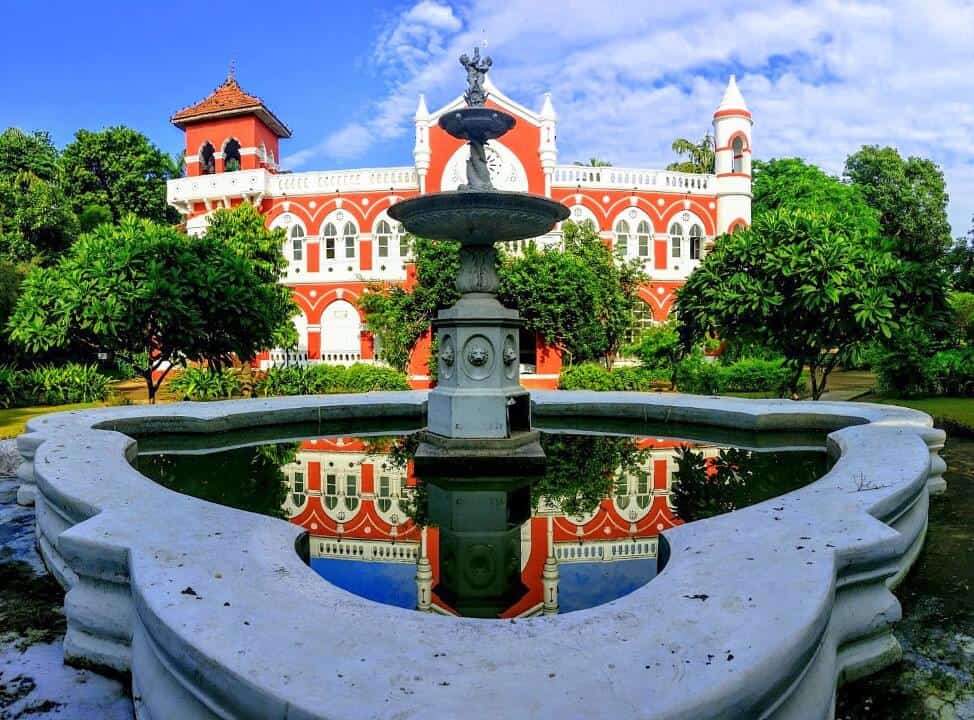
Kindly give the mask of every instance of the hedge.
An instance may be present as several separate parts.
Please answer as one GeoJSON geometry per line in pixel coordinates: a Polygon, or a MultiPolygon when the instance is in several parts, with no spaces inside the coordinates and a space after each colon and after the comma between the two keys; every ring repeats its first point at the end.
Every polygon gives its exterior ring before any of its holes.
{"type": "Polygon", "coordinates": [[[110,378],[97,370],[97,366],[72,363],[60,366],[44,365],[19,371],[9,366],[0,366],[0,408],[83,403],[103,401],[108,393],[110,378]]]}
{"type": "Polygon", "coordinates": [[[670,370],[655,370],[639,367],[626,367],[609,370],[596,363],[582,363],[562,370],[559,380],[559,388],[566,390],[629,391],[651,391],[661,389],[669,384],[670,370]]]}
{"type": "Polygon", "coordinates": [[[167,384],[166,389],[182,399],[204,401],[244,396],[258,397],[340,393],[356,393],[383,390],[409,390],[406,374],[387,367],[357,363],[350,366],[322,365],[277,367],[262,371],[227,369],[217,374],[204,368],[191,367],[183,371],[167,384]]]}

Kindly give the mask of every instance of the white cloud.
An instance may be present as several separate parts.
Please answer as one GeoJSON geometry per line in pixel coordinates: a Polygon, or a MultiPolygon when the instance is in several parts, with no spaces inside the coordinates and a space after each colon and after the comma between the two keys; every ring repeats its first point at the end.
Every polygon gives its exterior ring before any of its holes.
{"type": "Polygon", "coordinates": [[[421,0],[401,12],[379,38],[371,56],[388,81],[388,93],[365,113],[370,120],[353,131],[346,127],[321,144],[293,156],[305,162],[317,156],[349,158],[368,149],[370,143],[409,137],[417,95],[425,91],[433,105],[450,100],[462,90],[463,78],[455,57],[486,36],[496,63],[491,76],[502,90],[528,105],[539,105],[541,92],[552,91],[559,118],[559,150],[563,163],[597,154],[619,164],[658,167],[672,160],[669,145],[676,136],[700,137],[709,127],[711,112],[719,100],[728,74],[735,72],[755,118],[754,145],[756,157],[801,156],[839,174],[846,156],[865,143],[896,145],[903,154],[923,155],[941,164],[947,177],[955,235],[967,230],[974,207],[974,13],[974,4],[960,0],[804,0],[714,0],[704,6],[627,0],[599,3],[588,0],[474,0],[449,6],[444,0],[421,0]]]}

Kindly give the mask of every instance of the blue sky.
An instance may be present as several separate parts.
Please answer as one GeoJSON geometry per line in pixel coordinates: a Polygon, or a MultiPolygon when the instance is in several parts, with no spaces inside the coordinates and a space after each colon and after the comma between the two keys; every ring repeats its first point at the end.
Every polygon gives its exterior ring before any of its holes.
{"type": "Polygon", "coordinates": [[[734,72],[755,117],[754,146],[756,157],[802,156],[838,174],[846,155],[865,143],[894,144],[903,152],[933,158],[944,167],[952,200],[949,214],[956,234],[967,231],[974,209],[974,5],[968,0],[845,0],[713,0],[699,4],[615,0],[610,4],[588,0],[432,0],[280,3],[232,2],[58,2],[9,2],[4,7],[5,40],[0,49],[0,125],[50,130],[60,146],[78,129],[125,123],[142,131],[168,152],[181,150],[181,133],[167,122],[173,112],[202,98],[223,80],[232,59],[240,85],[262,98],[295,132],[282,148],[284,164],[294,170],[408,164],[411,160],[411,119],[418,93],[426,92],[431,109],[459,93],[463,80],[455,55],[486,38],[496,84],[519,102],[538,108],[544,91],[551,91],[559,118],[560,162],[597,155],[624,166],[661,167],[672,159],[668,146],[674,137],[703,135],[729,74],[734,72]]]}

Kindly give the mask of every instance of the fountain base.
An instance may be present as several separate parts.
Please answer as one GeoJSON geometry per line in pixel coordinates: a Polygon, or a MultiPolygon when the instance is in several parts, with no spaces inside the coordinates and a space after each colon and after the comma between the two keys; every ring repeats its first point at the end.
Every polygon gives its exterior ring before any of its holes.
{"type": "Polygon", "coordinates": [[[419,433],[419,445],[414,456],[415,470],[420,477],[448,476],[453,478],[492,475],[528,476],[541,474],[544,470],[546,459],[540,444],[540,433],[536,431],[518,431],[505,438],[450,438],[426,430],[419,433]]]}

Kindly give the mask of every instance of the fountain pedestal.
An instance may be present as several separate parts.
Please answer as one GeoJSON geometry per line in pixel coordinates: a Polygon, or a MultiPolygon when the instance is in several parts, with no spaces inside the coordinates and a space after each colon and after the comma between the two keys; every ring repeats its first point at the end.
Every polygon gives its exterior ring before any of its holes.
{"type": "Polygon", "coordinates": [[[525,193],[502,192],[493,188],[485,155],[486,144],[510,131],[517,123],[512,115],[484,106],[483,77],[492,62],[475,52],[472,59],[462,55],[461,63],[468,71],[467,107],[447,112],[437,122],[448,134],[468,142],[467,183],[457,191],[422,195],[391,206],[388,213],[414,235],[436,240],[457,240],[461,246],[457,286],[462,296],[454,306],[439,312],[433,324],[438,340],[438,384],[428,395],[428,422],[416,455],[417,470],[429,473],[460,464],[472,466],[540,471],[545,460],[536,432],[531,430],[530,394],[520,385],[519,368],[520,359],[519,332],[522,326],[517,311],[505,307],[495,298],[499,285],[495,243],[539,237],[569,215],[567,207],[549,198],[525,193]]]}

